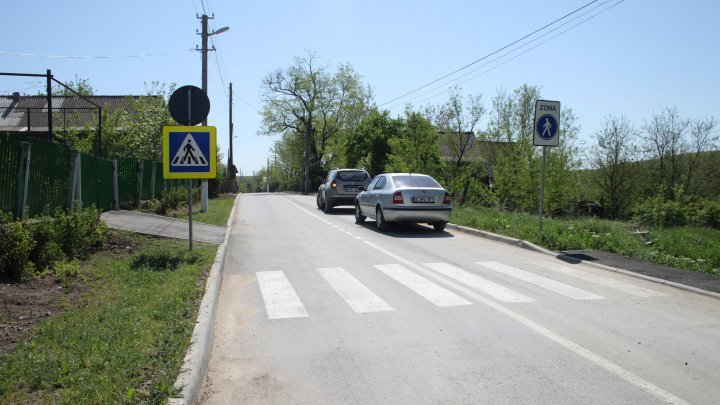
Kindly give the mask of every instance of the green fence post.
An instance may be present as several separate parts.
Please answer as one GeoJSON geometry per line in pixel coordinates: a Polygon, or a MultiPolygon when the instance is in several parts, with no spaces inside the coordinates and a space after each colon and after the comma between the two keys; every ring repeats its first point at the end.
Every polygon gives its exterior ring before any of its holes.
{"type": "Polygon", "coordinates": [[[119,210],[119,190],[118,167],[118,163],[117,159],[112,159],[112,170],[113,192],[113,210],[119,210]]]}
{"type": "Polygon", "coordinates": [[[17,217],[21,220],[25,219],[27,203],[28,185],[30,168],[31,144],[27,142],[20,142],[21,152],[18,179],[18,200],[16,210],[17,217]]]}
{"type": "Polygon", "coordinates": [[[142,195],[142,189],[143,179],[144,169],[144,165],[142,160],[138,160],[138,180],[137,187],[136,206],[138,207],[140,206],[140,202],[142,195]]]}
{"type": "Polygon", "coordinates": [[[156,167],[154,162],[151,162],[151,183],[150,198],[151,200],[155,199],[155,195],[156,177],[156,167]]]}
{"type": "Polygon", "coordinates": [[[67,198],[67,205],[70,211],[74,211],[75,207],[75,202],[78,194],[77,189],[79,185],[78,176],[79,178],[79,162],[80,156],[79,152],[75,151],[71,153],[70,162],[70,169],[68,185],[67,198]]]}

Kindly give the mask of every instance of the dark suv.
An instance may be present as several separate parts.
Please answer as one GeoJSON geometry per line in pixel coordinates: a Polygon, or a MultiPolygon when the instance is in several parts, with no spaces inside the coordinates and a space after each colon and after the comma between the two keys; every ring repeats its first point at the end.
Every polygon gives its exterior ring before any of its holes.
{"type": "Polygon", "coordinates": [[[367,187],[370,181],[370,177],[367,171],[360,169],[335,169],[330,171],[326,179],[319,187],[317,197],[317,205],[319,209],[323,209],[325,213],[330,212],[334,206],[343,205],[354,205],[355,198],[360,191],[360,187],[367,187]]]}

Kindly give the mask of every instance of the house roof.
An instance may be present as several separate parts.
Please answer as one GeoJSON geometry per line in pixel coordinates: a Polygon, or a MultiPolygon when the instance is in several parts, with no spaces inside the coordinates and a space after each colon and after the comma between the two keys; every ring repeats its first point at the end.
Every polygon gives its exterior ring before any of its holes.
{"type": "MultiPolygon", "coordinates": [[[[52,96],[53,124],[55,128],[76,129],[92,128],[96,126],[98,112],[96,107],[86,100],[89,100],[98,105],[111,114],[119,110],[133,112],[135,108],[133,102],[142,96],[90,96],[85,98],[66,96],[52,96]]],[[[9,132],[47,132],[48,125],[47,112],[47,96],[11,96],[0,96],[0,131],[9,132]]]]}

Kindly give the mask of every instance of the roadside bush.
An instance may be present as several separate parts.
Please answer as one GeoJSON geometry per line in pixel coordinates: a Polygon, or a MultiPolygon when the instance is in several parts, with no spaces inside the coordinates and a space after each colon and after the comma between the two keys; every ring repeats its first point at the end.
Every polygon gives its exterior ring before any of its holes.
{"type": "Polygon", "coordinates": [[[187,192],[184,188],[180,187],[176,187],[174,188],[166,189],[162,191],[158,206],[155,212],[161,215],[166,215],[168,211],[174,210],[178,208],[182,205],[187,203],[187,192]]]}
{"type": "Polygon", "coordinates": [[[697,213],[696,225],[716,229],[720,229],[720,201],[712,201],[706,200],[701,203],[697,213]]]}
{"type": "MultiPolygon", "coordinates": [[[[0,223],[0,274],[13,278],[18,279],[25,277],[33,273],[35,268],[34,264],[30,260],[30,256],[35,244],[32,236],[32,232],[28,229],[19,221],[0,223]]],[[[4,222],[8,217],[3,217],[4,222]]]]}
{"type": "Polygon", "coordinates": [[[41,217],[28,223],[28,227],[31,232],[35,244],[30,254],[30,259],[35,265],[38,271],[44,271],[65,259],[65,255],[58,241],[55,219],[51,217],[41,217]]]}
{"type": "Polygon", "coordinates": [[[635,212],[634,219],[646,226],[655,226],[661,228],[673,226],[683,226],[687,224],[688,218],[686,205],[681,201],[665,201],[664,198],[658,195],[644,200],[635,207],[635,212]]]}
{"type": "Polygon", "coordinates": [[[57,217],[58,231],[60,235],[61,245],[63,251],[68,258],[85,258],[92,252],[102,247],[106,237],[108,229],[100,217],[100,212],[92,206],[73,212],[57,212],[57,217]]]}

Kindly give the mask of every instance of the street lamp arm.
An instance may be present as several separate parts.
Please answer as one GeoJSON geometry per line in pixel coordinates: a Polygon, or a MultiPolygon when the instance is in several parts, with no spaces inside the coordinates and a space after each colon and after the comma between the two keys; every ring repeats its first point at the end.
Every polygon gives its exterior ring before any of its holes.
{"type": "Polygon", "coordinates": [[[207,35],[210,36],[223,33],[229,31],[230,28],[226,26],[221,28],[220,28],[216,30],[209,34],[207,35]]]}

